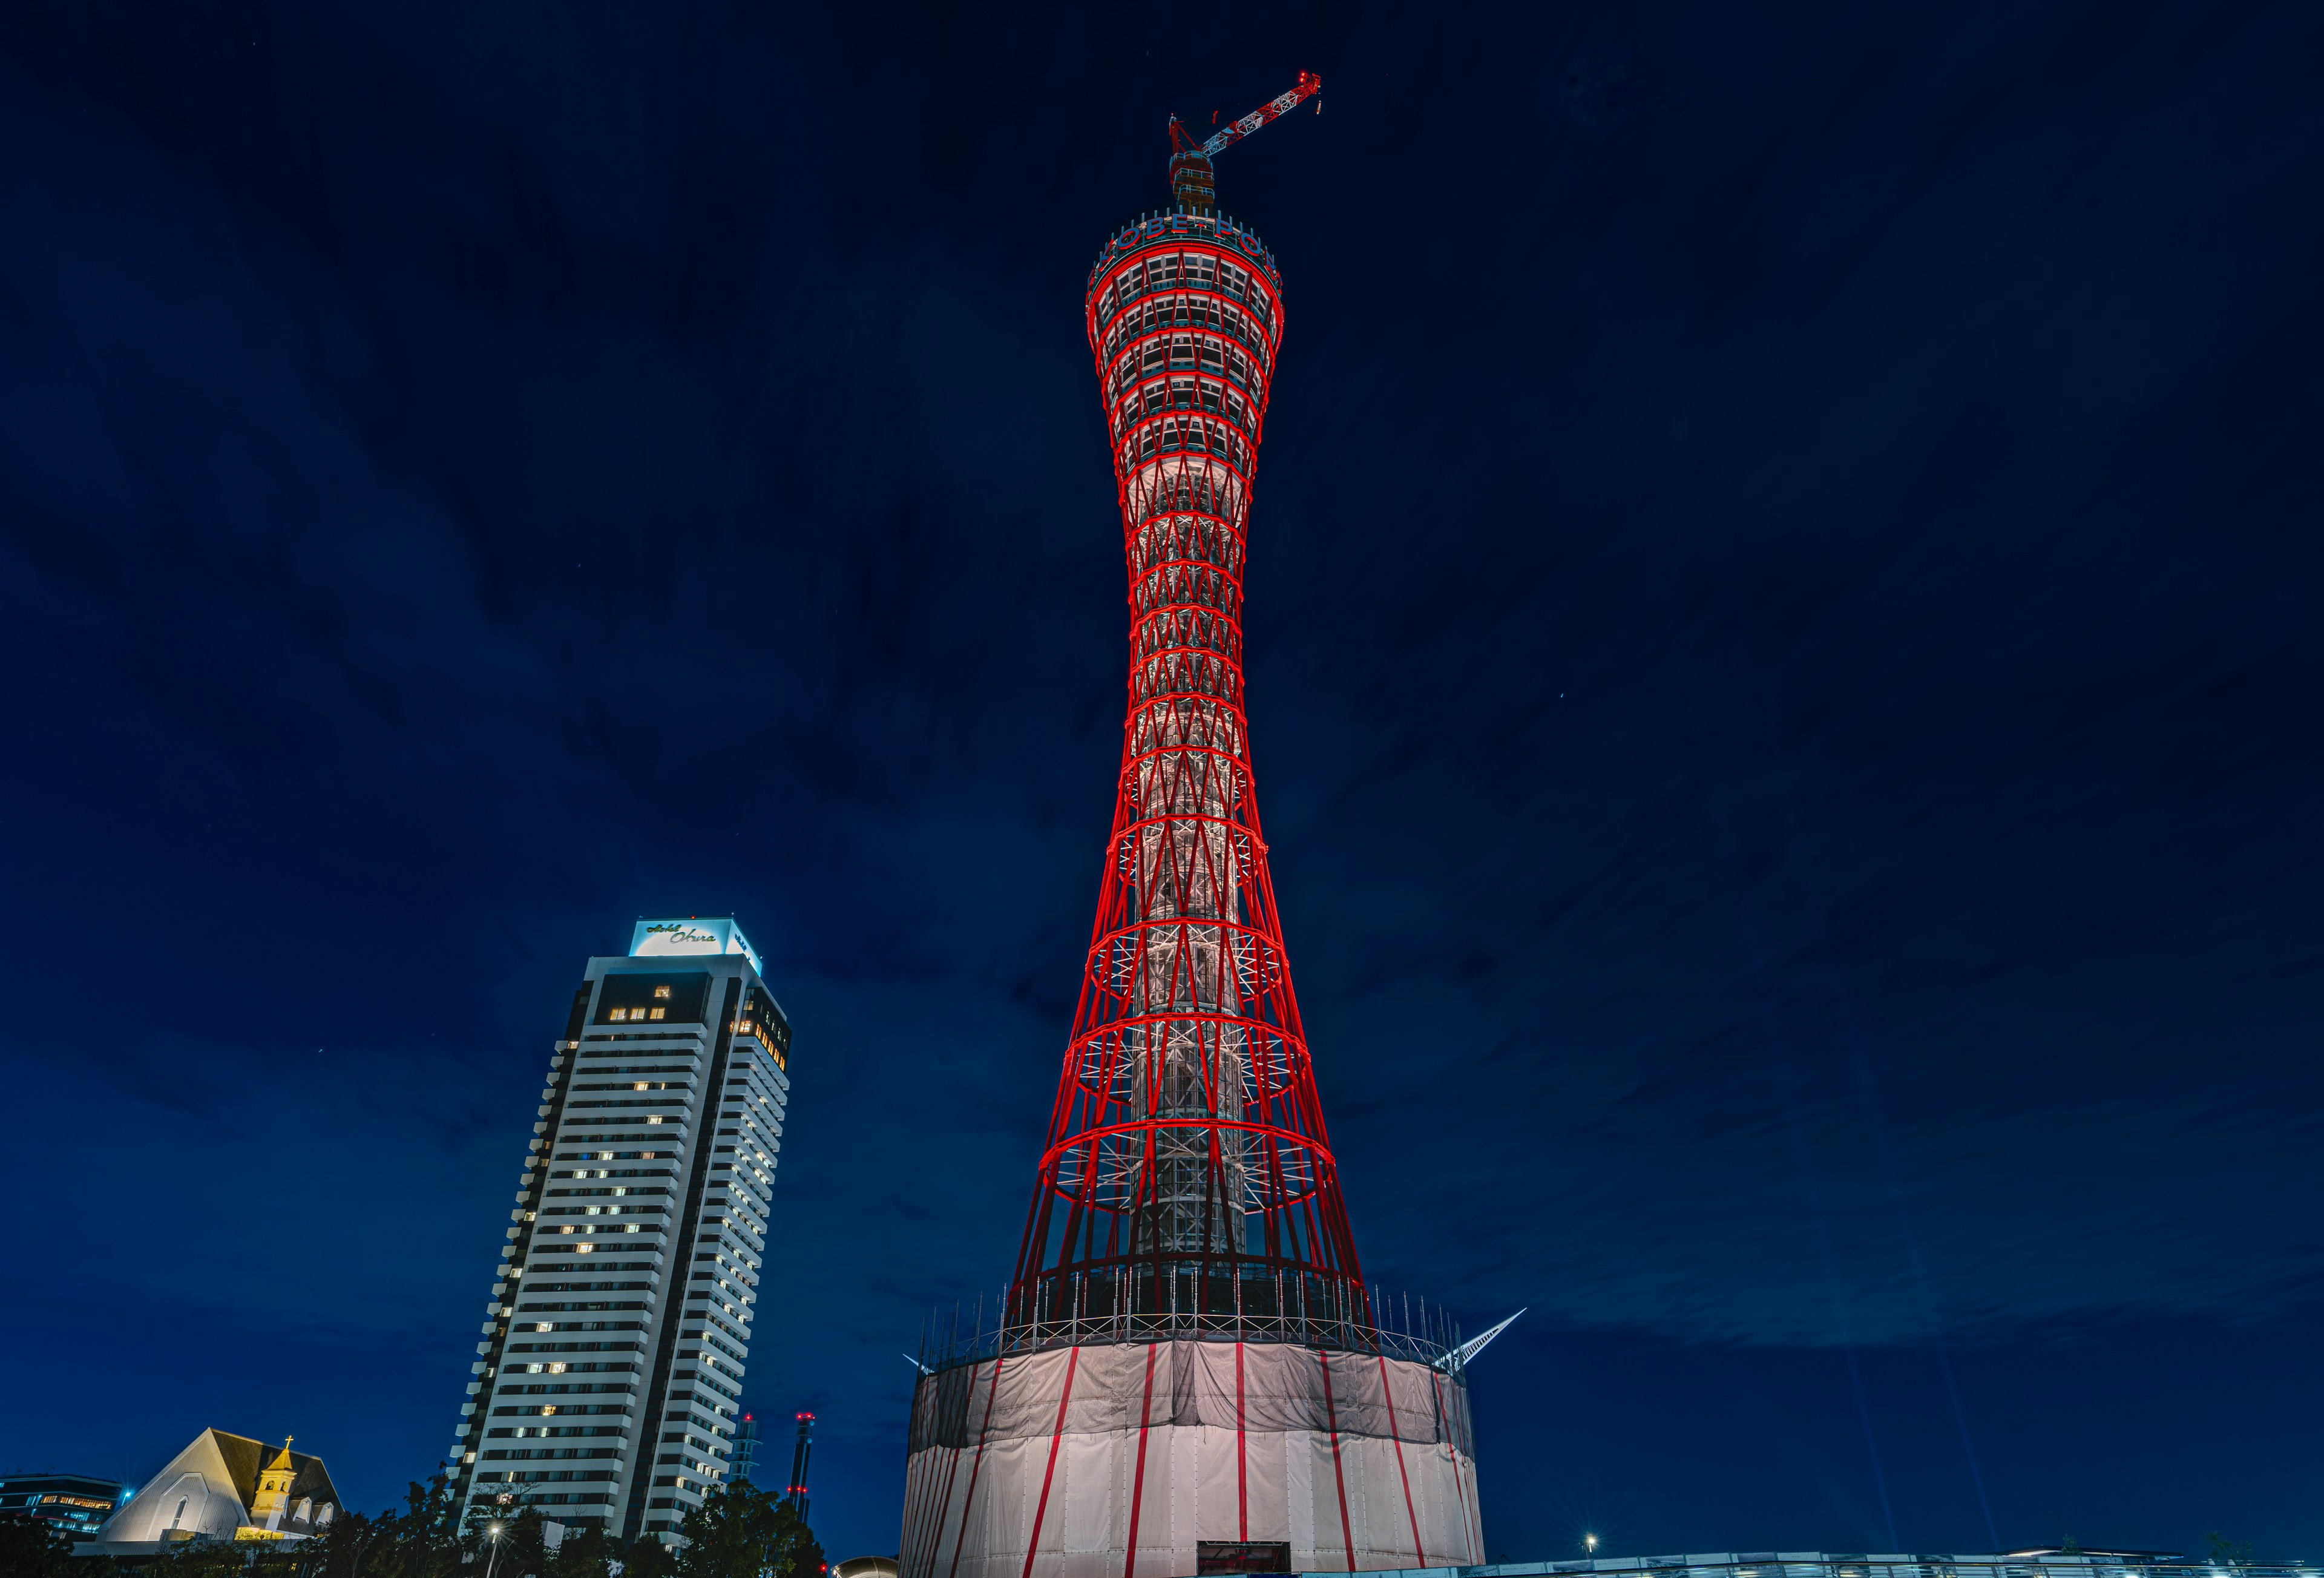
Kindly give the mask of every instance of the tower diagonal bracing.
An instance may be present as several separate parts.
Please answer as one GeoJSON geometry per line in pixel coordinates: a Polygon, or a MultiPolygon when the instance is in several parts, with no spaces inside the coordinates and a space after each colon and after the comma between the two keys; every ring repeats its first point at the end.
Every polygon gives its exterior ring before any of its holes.
{"type": "Polygon", "coordinates": [[[1224,1318],[1332,1330],[1365,1316],[1362,1284],[1288,967],[1254,789],[1245,700],[1242,607],[1252,476],[1285,314],[1272,260],[1248,233],[1212,216],[1175,215],[1099,269],[1085,316],[1113,447],[1131,616],[1128,700],[1114,811],[1076,1012],[1010,1299],[1010,1320],[1027,1332],[1121,1315],[1224,1318]]]}
{"type": "Polygon", "coordinates": [[[1111,826],[1099,856],[1099,900],[1018,1260],[990,1328],[983,1309],[927,1335],[918,1358],[899,1563],[902,1578],[1191,1578],[1199,1573],[1415,1569],[1483,1559],[1462,1348],[1452,1322],[1366,1291],[1292,980],[1255,791],[1245,687],[1244,608],[1253,475],[1285,322],[1280,273],[1254,235],[1215,212],[1211,154],[1316,96],[1321,82],[1304,73],[1296,87],[1204,144],[1173,122],[1175,206],[1115,235],[1092,271],[1084,309],[1115,470],[1130,618],[1127,701],[1111,826]]]}

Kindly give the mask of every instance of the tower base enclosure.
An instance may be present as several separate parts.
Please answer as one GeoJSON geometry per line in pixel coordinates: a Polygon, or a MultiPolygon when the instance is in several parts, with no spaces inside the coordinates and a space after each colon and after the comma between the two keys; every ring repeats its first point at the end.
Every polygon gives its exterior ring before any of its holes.
{"type": "Polygon", "coordinates": [[[1241,1572],[1272,1567],[1266,1552],[1205,1550],[1204,1546],[1283,1545],[1282,1571],[1376,1570],[1479,1564],[1482,1555],[1465,1386],[1460,1377],[1407,1359],[1284,1343],[1177,1340],[1061,1347],[979,1360],[921,1377],[912,1411],[901,1578],[1188,1578],[1207,1568],[1241,1572]]]}

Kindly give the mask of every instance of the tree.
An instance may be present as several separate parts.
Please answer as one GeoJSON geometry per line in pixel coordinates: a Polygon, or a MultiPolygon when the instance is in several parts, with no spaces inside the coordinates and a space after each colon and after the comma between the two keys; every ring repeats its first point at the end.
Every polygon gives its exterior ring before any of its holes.
{"type": "Polygon", "coordinates": [[[377,1519],[358,1512],[345,1512],[329,1522],[309,1547],[307,1571],[308,1578],[356,1578],[366,1558],[383,1537],[390,1537],[394,1515],[386,1513],[377,1519]]]}
{"type": "Polygon", "coordinates": [[[2253,1547],[2249,1543],[2232,1539],[2218,1531],[2210,1531],[2207,1536],[2210,1562],[2215,1565],[2235,1568],[2249,1566],[2253,1560],[2253,1547]]]}
{"type": "Polygon", "coordinates": [[[403,1510],[385,1512],[370,1523],[364,1540],[353,1550],[348,1572],[331,1572],[327,1578],[469,1578],[463,1556],[480,1551],[484,1541],[477,1536],[463,1541],[457,1527],[457,1503],[445,1478],[439,1473],[426,1487],[413,1481],[408,1485],[403,1510]]]}
{"type": "MultiPolygon", "coordinates": [[[[619,1549],[599,1527],[569,1529],[558,1548],[549,1555],[540,1578],[609,1578],[607,1563],[619,1557],[619,1549]]],[[[622,1578],[631,1578],[625,1565],[622,1578]]]]}
{"type": "Polygon", "coordinates": [[[496,1561],[489,1554],[493,1537],[487,1536],[486,1561],[493,1573],[511,1578],[521,1578],[527,1573],[538,1578],[545,1573],[549,1555],[541,1515],[535,1508],[524,1507],[512,1516],[499,1519],[498,1553],[496,1561]]]}
{"type": "Polygon", "coordinates": [[[196,1538],[165,1550],[143,1570],[157,1578],[240,1578],[254,1554],[253,1543],[196,1538]]]}
{"type": "Polygon", "coordinates": [[[17,1578],[83,1578],[111,1567],[110,1558],[77,1560],[71,1555],[72,1543],[62,1532],[45,1521],[26,1518],[0,1521],[0,1573],[17,1578]]]}
{"type": "Polygon", "coordinates": [[[643,1536],[629,1544],[623,1555],[623,1569],[621,1578],[675,1578],[678,1570],[670,1546],[653,1536],[643,1536]]]}
{"type": "Polygon", "coordinates": [[[821,1578],[825,1555],[807,1524],[785,1500],[745,1482],[735,1482],[715,1491],[683,1520],[678,1531],[687,1542],[676,1559],[678,1578],[821,1578]]]}

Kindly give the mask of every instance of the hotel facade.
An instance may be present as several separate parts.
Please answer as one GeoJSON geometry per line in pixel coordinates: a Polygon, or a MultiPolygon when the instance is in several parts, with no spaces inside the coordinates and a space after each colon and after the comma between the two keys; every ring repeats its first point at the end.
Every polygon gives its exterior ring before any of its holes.
{"type": "Polygon", "coordinates": [[[668,1532],[729,1474],[766,1250],[767,1220],[788,1094],[789,1024],[763,980],[758,956],[732,918],[640,920],[628,955],[590,959],[552,1049],[483,1321],[449,1470],[466,1522],[483,1523],[535,1507],[548,1518],[628,1538],[668,1532]]]}

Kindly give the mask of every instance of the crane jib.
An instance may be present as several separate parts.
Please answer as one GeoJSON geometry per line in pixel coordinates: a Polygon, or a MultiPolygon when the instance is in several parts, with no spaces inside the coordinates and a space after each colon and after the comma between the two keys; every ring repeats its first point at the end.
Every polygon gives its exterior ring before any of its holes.
{"type": "Polygon", "coordinates": [[[1287,91],[1221,131],[1201,145],[1201,152],[1207,156],[1214,154],[1241,139],[1320,91],[1320,78],[1312,73],[1302,72],[1295,88],[1287,91]]]}

